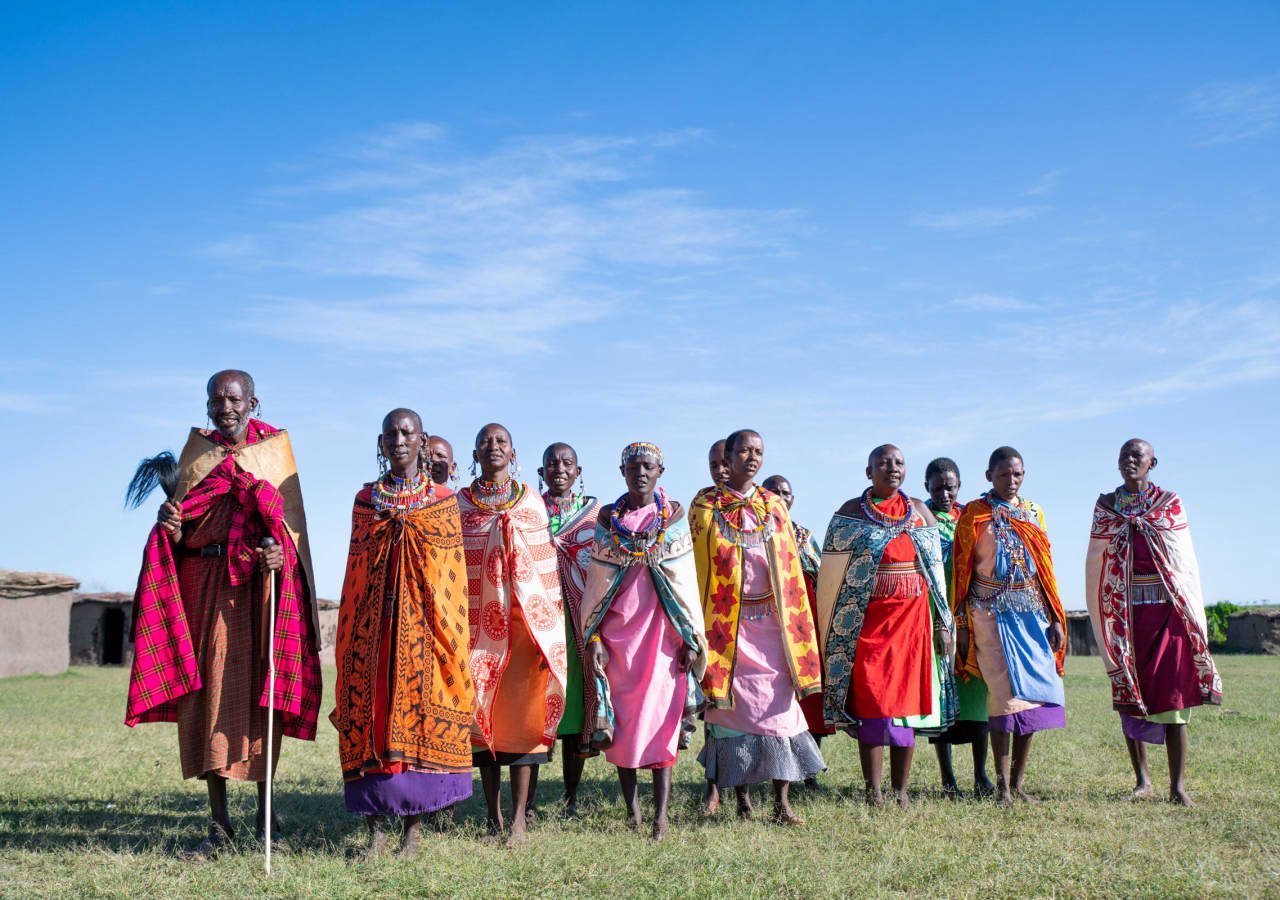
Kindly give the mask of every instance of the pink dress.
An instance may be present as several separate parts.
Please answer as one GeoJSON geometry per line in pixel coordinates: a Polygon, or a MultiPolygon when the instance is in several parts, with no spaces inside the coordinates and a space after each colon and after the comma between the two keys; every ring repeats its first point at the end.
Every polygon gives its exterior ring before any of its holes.
{"type": "MultiPolygon", "coordinates": [[[[678,656],[684,643],[666,615],[646,566],[636,565],[629,569],[598,629],[609,658],[606,673],[616,717],[613,744],[603,752],[608,762],[621,768],[666,768],[675,764],[686,691],[686,674],[678,668],[678,656]]],[[[656,516],[656,504],[624,513],[621,523],[633,531],[647,528],[656,516]]]]}
{"type": "MultiPolygon", "coordinates": [[[[807,724],[793,684],[774,602],[765,547],[743,548],[742,602],[737,637],[736,660],[733,675],[734,709],[707,709],[705,719],[709,724],[746,734],[791,737],[807,730],[807,724]]],[[[744,512],[744,524],[751,528],[756,524],[749,509],[744,512]]]]}

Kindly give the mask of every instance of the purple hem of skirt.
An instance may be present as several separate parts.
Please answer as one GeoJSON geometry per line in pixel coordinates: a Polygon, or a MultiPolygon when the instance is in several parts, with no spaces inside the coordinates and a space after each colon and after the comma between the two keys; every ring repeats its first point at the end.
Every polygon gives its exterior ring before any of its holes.
{"type": "Polygon", "coordinates": [[[1126,738],[1150,744],[1165,744],[1166,729],[1164,724],[1150,721],[1142,718],[1121,714],[1122,727],[1123,733],[1126,738]]]}
{"type": "Polygon", "coordinates": [[[1046,704],[1009,715],[990,716],[988,722],[990,732],[1010,732],[1017,735],[1029,734],[1042,730],[1066,728],[1065,707],[1046,704]]]}
{"type": "Polygon", "coordinates": [[[873,746],[908,747],[915,747],[915,731],[911,728],[894,724],[891,718],[863,718],[857,729],[857,740],[861,743],[873,746]]]}
{"type": "Polygon", "coordinates": [[[409,771],[397,774],[369,774],[358,780],[344,783],[344,797],[348,812],[363,815],[388,815],[401,816],[416,815],[435,811],[469,798],[472,792],[472,777],[470,773],[443,773],[409,771]]]}

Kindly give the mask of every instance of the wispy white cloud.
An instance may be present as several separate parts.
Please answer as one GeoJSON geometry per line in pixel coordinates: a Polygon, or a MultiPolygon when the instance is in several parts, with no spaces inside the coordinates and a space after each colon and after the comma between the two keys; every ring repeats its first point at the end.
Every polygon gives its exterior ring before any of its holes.
{"type": "Polygon", "coordinates": [[[912,216],[910,220],[913,225],[931,229],[952,231],[994,228],[1034,218],[1046,211],[1048,207],[1036,205],[1021,205],[1010,207],[979,207],[962,210],[934,213],[919,213],[912,216]]]}
{"type": "Polygon", "coordinates": [[[1186,98],[1187,107],[1199,119],[1202,132],[1198,144],[1211,145],[1235,142],[1256,137],[1271,131],[1280,123],[1280,77],[1273,76],[1249,81],[1216,82],[1203,85],[1190,92],[1186,98]]]}
{"type": "Polygon", "coordinates": [[[1040,176],[1034,184],[1023,193],[1027,196],[1037,197],[1050,195],[1055,192],[1059,182],[1066,170],[1062,169],[1056,169],[1047,172],[1040,176]]]}
{"type": "Polygon", "coordinates": [[[696,191],[645,184],[648,163],[660,151],[704,137],[698,130],[674,131],[642,136],[543,136],[512,139],[484,152],[462,152],[450,143],[446,130],[431,123],[399,123],[325,156],[271,193],[271,225],[256,232],[230,236],[206,248],[214,257],[250,269],[289,272],[315,289],[258,297],[259,309],[272,332],[284,338],[355,351],[387,348],[389,335],[402,352],[499,346],[515,352],[543,349],[554,332],[609,316],[671,275],[696,278],[784,251],[797,223],[794,211],[738,209],[715,204],[696,191]]]}

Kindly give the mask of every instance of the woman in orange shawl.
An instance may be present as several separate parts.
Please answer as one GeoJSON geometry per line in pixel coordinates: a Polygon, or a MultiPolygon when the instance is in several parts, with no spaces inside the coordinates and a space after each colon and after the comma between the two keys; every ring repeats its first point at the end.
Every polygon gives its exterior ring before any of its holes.
{"type": "Polygon", "coordinates": [[[408,857],[417,853],[420,817],[471,796],[470,730],[475,696],[468,668],[469,631],[460,522],[456,497],[445,487],[434,484],[420,416],[410,409],[396,409],[386,415],[378,444],[382,475],[355,495],[352,533],[340,608],[336,647],[336,706],[330,718],[338,732],[347,810],[365,816],[370,832],[369,857],[384,853],[388,839],[383,826],[387,816],[403,816],[405,826],[399,855],[408,857]]]}
{"type": "Polygon", "coordinates": [[[1033,735],[1038,730],[1066,727],[1062,676],[1065,653],[1065,615],[1058,593],[1043,515],[1036,505],[1018,495],[1025,473],[1021,455],[1011,447],[1000,447],[992,453],[986,475],[993,488],[965,506],[954,533],[951,600],[957,627],[956,673],[964,678],[982,678],[987,685],[988,723],[997,774],[997,801],[1007,804],[1014,798],[1032,800],[1021,787],[1033,735]],[[1010,733],[1012,737],[1012,764],[1010,758],[1010,733]]]}

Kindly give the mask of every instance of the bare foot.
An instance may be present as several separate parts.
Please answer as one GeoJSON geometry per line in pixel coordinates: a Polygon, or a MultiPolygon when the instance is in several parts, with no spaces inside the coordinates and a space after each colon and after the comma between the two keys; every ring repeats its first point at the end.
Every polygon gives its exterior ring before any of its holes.
{"type": "Polygon", "coordinates": [[[1169,800],[1173,803],[1181,805],[1186,808],[1196,808],[1196,805],[1185,789],[1175,789],[1171,788],[1169,800]]]}
{"type": "Polygon", "coordinates": [[[738,802],[736,812],[738,818],[746,820],[752,819],[754,814],[754,809],[749,800],[738,802]]]}
{"type": "Polygon", "coordinates": [[[805,819],[794,812],[788,805],[782,806],[775,805],[771,819],[773,823],[786,826],[800,826],[805,824],[805,819]]]}
{"type": "Polygon", "coordinates": [[[195,847],[181,851],[178,855],[183,861],[198,862],[216,859],[221,851],[231,846],[234,836],[234,832],[229,825],[225,825],[215,822],[211,822],[206,837],[195,847]]]}
{"type": "Polygon", "coordinates": [[[655,819],[652,827],[651,838],[656,842],[660,842],[664,840],[667,834],[668,828],[668,819],[664,816],[655,819]]]}
{"type": "Polygon", "coordinates": [[[1013,803],[1012,795],[1008,787],[1000,784],[996,789],[995,796],[996,804],[1001,807],[1011,807],[1013,803]]]}
{"type": "Polygon", "coordinates": [[[707,817],[713,816],[718,810],[720,806],[720,800],[718,788],[714,782],[708,782],[704,794],[702,810],[702,814],[707,817]]]}
{"type": "Polygon", "coordinates": [[[397,855],[401,859],[410,859],[416,857],[420,848],[420,825],[417,821],[405,827],[400,848],[397,855]]]}
{"type": "Polygon", "coordinates": [[[982,780],[975,780],[974,796],[978,799],[990,797],[995,794],[995,785],[988,779],[984,777],[982,780]]]}
{"type": "Polygon", "coordinates": [[[895,791],[894,793],[896,801],[900,809],[906,809],[910,807],[911,803],[908,791],[904,789],[905,790],[895,791]]]}
{"type": "Polygon", "coordinates": [[[576,818],[578,814],[576,795],[572,797],[565,797],[562,802],[562,812],[564,817],[570,819],[576,818]]]}
{"type": "Polygon", "coordinates": [[[522,818],[517,818],[512,822],[511,832],[507,840],[506,845],[512,848],[522,845],[528,840],[525,823],[522,818]]]}
{"type": "Polygon", "coordinates": [[[956,801],[962,799],[963,794],[956,782],[944,782],[942,786],[942,790],[944,798],[949,800],[956,801]]]}
{"type": "Polygon", "coordinates": [[[632,830],[639,830],[643,821],[641,809],[637,806],[629,809],[626,821],[626,827],[632,830]]]}
{"type": "Polygon", "coordinates": [[[356,855],[356,862],[368,862],[385,855],[387,851],[388,835],[384,829],[378,828],[371,831],[369,842],[365,848],[356,855]]]}
{"type": "Polygon", "coordinates": [[[806,790],[817,792],[821,792],[822,789],[815,775],[804,779],[803,785],[806,790]]]}
{"type": "Polygon", "coordinates": [[[1021,786],[1012,789],[1013,797],[1019,801],[1034,805],[1040,803],[1039,799],[1027,793],[1021,786]]]}
{"type": "Polygon", "coordinates": [[[486,832],[482,839],[483,843],[496,844],[501,840],[503,832],[504,824],[501,818],[495,820],[489,818],[486,822],[486,832]]]}
{"type": "Polygon", "coordinates": [[[864,798],[867,805],[873,807],[883,807],[886,803],[882,792],[879,788],[866,787],[864,790],[864,798]]]}
{"type": "Polygon", "coordinates": [[[1156,795],[1150,782],[1143,784],[1138,784],[1133,790],[1127,798],[1131,801],[1138,801],[1152,798],[1156,795]]]}

